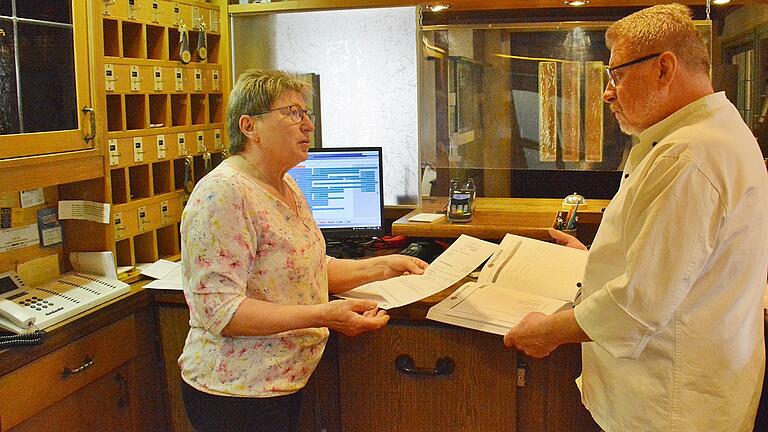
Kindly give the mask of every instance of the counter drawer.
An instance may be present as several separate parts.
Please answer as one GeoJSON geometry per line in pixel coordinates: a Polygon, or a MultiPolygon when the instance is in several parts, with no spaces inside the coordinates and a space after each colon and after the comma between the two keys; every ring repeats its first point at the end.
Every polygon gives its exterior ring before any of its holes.
{"type": "Polygon", "coordinates": [[[43,357],[0,378],[0,415],[3,431],[21,422],[99,378],[137,355],[136,330],[133,314],[72,342],[65,346],[43,357]]]}
{"type": "Polygon", "coordinates": [[[503,348],[502,337],[470,330],[431,324],[414,324],[390,322],[386,327],[354,338],[339,337],[339,368],[340,410],[342,431],[456,431],[475,430],[488,432],[499,431],[514,431],[516,422],[516,351],[503,348]]]}

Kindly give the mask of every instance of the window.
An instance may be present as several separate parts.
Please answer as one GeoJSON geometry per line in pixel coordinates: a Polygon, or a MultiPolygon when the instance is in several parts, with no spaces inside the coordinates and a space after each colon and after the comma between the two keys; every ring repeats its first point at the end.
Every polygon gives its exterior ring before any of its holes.
{"type": "Polygon", "coordinates": [[[88,71],[86,3],[69,0],[0,0],[0,159],[84,149],[91,148],[91,144],[83,138],[83,129],[91,130],[89,124],[86,128],[82,108],[90,105],[88,71]]]}

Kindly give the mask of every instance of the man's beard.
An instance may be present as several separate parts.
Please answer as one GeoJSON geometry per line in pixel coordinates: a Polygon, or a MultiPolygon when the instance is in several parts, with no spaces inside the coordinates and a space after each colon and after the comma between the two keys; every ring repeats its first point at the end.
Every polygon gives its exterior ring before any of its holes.
{"type": "MultiPolygon", "coordinates": [[[[656,107],[658,106],[655,95],[650,93],[643,96],[643,99],[634,103],[634,110],[635,112],[633,117],[641,119],[639,121],[643,122],[643,124],[634,123],[629,124],[624,116],[624,121],[619,120],[619,116],[616,116],[621,131],[630,136],[637,136],[653,124],[648,124],[654,116],[656,107]]],[[[622,104],[622,117],[624,110],[622,104]]]]}

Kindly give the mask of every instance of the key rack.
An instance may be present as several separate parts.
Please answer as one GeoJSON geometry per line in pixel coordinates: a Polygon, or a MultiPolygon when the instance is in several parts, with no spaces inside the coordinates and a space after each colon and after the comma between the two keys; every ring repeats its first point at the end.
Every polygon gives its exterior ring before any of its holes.
{"type": "Polygon", "coordinates": [[[195,183],[225,158],[226,140],[223,123],[228,85],[223,72],[224,57],[219,22],[223,9],[217,4],[190,0],[186,1],[111,0],[101,2],[101,38],[96,44],[104,47],[96,65],[103,71],[103,78],[97,82],[98,93],[106,113],[104,125],[106,141],[105,158],[107,162],[106,191],[112,205],[112,243],[118,267],[130,266],[163,258],[174,259],[180,255],[179,225],[185,200],[195,183]],[[203,34],[205,38],[205,50],[198,50],[203,34]]]}

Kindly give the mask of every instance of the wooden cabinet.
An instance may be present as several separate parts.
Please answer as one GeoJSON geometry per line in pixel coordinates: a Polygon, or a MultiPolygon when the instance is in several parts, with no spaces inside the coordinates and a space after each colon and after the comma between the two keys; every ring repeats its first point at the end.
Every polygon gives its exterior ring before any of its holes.
{"type": "MultiPolygon", "coordinates": [[[[170,424],[169,431],[178,432],[193,431],[186,415],[181,394],[180,379],[180,370],[177,361],[182,352],[189,328],[189,310],[180,292],[155,292],[160,341],[165,374],[164,381],[165,397],[167,401],[170,424]]],[[[299,431],[304,432],[338,431],[338,392],[335,338],[331,337],[323,359],[305,388],[299,431]]]]}
{"type": "Polygon", "coordinates": [[[13,348],[0,352],[0,395],[0,431],[37,431],[49,429],[72,431],[132,431],[165,429],[165,402],[159,395],[157,377],[160,372],[154,334],[154,315],[148,301],[148,293],[140,292],[132,294],[76,320],[52,329],[41,346],[13,348]]]}
{"type": "MultiPolygon", "coordinates": [[[[426,301],[393,311],[394,318],[384,329],[351,338],[332,333],[322,360],[305,389],[300,426],[302,432],[343,431],[391,432],[470,431],[588,432],[600,430],[582,404],[574,380],[581,371],[580,346],[574,345],[562,346],[545,359],[531,359],[504,347],[500,336],[424,321],[426,301]],[[418,373],[401,372],[407,364],[396,365],[396,360],[407,354],[418,373]],[[437,376],[429,375],[436,367],[441,370],[437,376]]],[[[178,360],[188,329],[189,315],[181,293],[156,292],[155,296],[165,372],[165,388],[171,422],[171,431],[190,431],[180,394],[178,360]]]]}
{"type": "Polygon", "coordinates": [[[223,8],[214,2],[153,0],[96,2],[94,20],[97,24],[95,43],[95,68],[100,76],[94,86],[98,106],[104,107],[105,115],[97,130],[105,137],[105,200],[112,204],[112,224],[104,242],[114,251],[118,267],[130,268],[139,263],[153,262],[161,258],[176,259],[180,252],[179,225],[182,209],[192,186],[224,159],[226,142],[224,116],[229,85],[225,29],[220,23],[223,8]]]}
{"type": "Polygon", "coordinates": [[[544,360],[527,359],[516,351],[504,348],[501,337],[476,331],[424,322],[391,321],[384,329],[354,338],[340,337],[338,353],[341,431],[504,431],[588,431],[599,430],[581,403],[573,379],[579,374],[580,358],[579,346],[563,347],[544,360]],[[402,359],[412,358],[412,366],[402,359]],[[413,371],[405,371],[406,363],[413,371]]]}

